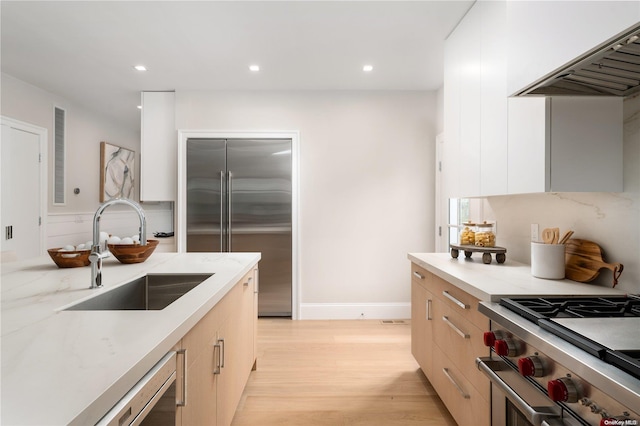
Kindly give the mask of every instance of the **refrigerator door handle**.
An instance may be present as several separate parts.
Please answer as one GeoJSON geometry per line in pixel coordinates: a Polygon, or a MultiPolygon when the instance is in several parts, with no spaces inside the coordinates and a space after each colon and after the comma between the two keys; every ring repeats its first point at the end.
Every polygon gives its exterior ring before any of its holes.
{"type": "Polygon", "coordinates": [[[232,252],[232,246],[231,242],[232,238],[232,182],[232,175],[231,171],[228,171],[227,176],[228,181],[227,190],[227,196],[228,200],[227,207],[227,215],[228,213],[227,222],[227,252],[232,252]]]}
{"type": "Polygon", "coordinates": [[[224,253],[224,219],[223,221],[224,215],[224,192],[225,172],[221,170],[220,173],[220,251],[224,253]]]}

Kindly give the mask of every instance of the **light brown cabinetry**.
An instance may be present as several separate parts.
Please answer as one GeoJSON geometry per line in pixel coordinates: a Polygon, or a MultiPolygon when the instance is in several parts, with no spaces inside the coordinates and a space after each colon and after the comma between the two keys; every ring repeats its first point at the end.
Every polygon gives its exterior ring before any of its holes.
{"type": "Polygon", "coordinates": [[[424,372],[458,424],[462,425],[471,424],[488,426],[490,422],[490,385],[488,379],[481,374],[475,366],[475,358],[488,355],[489,351],[483,344],[482,332],[489,329],[489,320],[477,311],[478,299],[413,263],[411,267],[412,281],[412,352],[424,372]]]}
{"type": "Polygon", "coordinates": [[[184,400],[184,405],[178,408],[176,419],[176,425],[212,425],[225,426],[231,424],[235,411],[250,373],[255,363],[255,323],[257,316],[254,301],[255,295],[254,290],[257,283],[257,268],[252,270],[229,291],[220,302],[197,323],[183,338],[179,345],[178,378],[177,401],[184,400]],[[186,376],[183,380],[183,375],[186,370],[186,376]],[[183,392],[183,382],[186,386],[183,392]]]}
{"type": "Polygon", "coordinates": [[[412,271],[411,310],[412,325],[411,332],[411,347],[412,353],[420,366],[427,376],[431,376],[432,366],[432,358],[430,355],[430,348],[433,342],[432,313],[432,309],[434,296],[419,282],[427,278],[417,271],[412,271]]]}

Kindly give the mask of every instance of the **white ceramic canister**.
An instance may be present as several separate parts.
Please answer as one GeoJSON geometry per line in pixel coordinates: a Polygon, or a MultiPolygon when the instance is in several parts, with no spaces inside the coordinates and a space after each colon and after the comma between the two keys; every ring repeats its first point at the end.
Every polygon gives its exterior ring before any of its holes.
{"type": "Polygon", "coordinates": [[[565,244],[548,244],[536,242],[531,242],[531,272],[533,276],[546,279],[564,279],[565,275],[565,244]]]}

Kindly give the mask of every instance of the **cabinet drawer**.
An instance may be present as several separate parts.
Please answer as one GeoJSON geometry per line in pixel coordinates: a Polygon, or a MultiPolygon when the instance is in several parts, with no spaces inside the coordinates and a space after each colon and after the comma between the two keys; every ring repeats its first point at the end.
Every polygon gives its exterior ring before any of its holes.
{"type": "Polygon", "coordinates": [[[423,287],[432,291],[431,287],[433,286],[434,275],[423,268],[419,266],[414,263],[411,263],[411,274],[412,282],[415,282],[419,284],[423,287]]]}
{"type": "Polygon", "coordinates": [[[490,382],[487,377],[478,370],[475,364],[475,359],[480,356],[489,356],[489,350],[484,344],[482,331],[440,300],[434,300],[433,305],[433,332],[436,343],[447,357],[482,395],[489,395],[490,382]]]}
{"type": "Polygon", "coordinates": [[[478,299],[439,277],[433,274],[431,289],[435,296],[444,302],[448,306],[472,323],[484,328],[486,323],[487,328],[489,324],[488,319],[477,310],[479,299],[478,299]]]}
{"type": "Polygon", "coordinates": [[[433,345],[433,374],[430,380],[437,392],[439,396],[446,406],[451,414],[459,425],[468,425],[489,426],[490,422],[490,413],[489,392],[483,395],[473,386],[469,382],[457,368],[439,348],[433,345]]]}

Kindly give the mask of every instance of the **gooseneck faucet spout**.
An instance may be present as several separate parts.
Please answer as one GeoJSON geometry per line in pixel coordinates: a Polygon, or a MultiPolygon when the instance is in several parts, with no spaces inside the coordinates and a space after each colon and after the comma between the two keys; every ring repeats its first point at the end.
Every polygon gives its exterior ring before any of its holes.
{"type": "Polygon", "coordinates": [[[101,279],[102,259],[106,257],[107,253],[103,253],[99,239],[100,237],[100,220],[103,213],[107,207],[116,204],[123,204],[128,205],[134,209],[138,215],[140,224],[139,231],[140,245],[146,245],[146,219],[144,211],[140,205],[132,200],[121,198],[116,198],[105,202],[99,207],[94,216],[93,223],[93,235],[91,253],[89,257],[91,265],[91,282],[90,289],[102,287],[101,279]]]}

